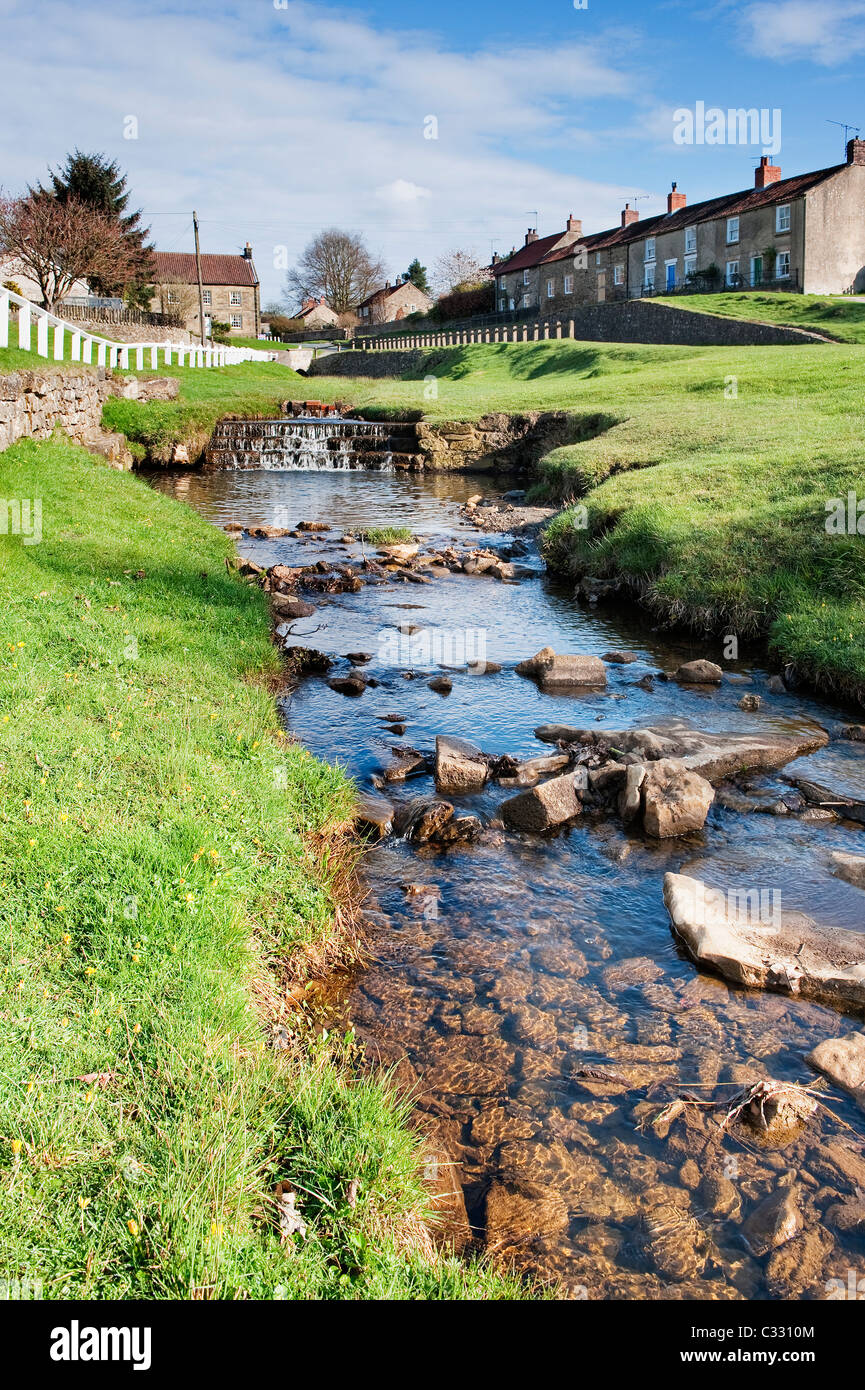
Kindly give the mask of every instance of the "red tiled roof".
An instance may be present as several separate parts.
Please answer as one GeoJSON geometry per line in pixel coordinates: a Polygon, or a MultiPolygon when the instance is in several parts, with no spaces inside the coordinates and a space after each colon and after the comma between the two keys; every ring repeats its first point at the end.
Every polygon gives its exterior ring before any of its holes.
{"type": "Polygon", "coordinates": [[[556,245],[566,233],[543,238],[523,248],[508,261],[496,266],[494,272],[496,276],[537,265],[569,258],[577,245],[594,250],[625,244],[670,230],[675,230],[718,218],[737,215],[800,196],[816,185],[848,166],[841,164],[771,183],[762,189],[755,188],[724,195],[685,207],[671,214],[661,214],[633,222],[629,226],[612,228],[585,236],[560,247],[556,245]],[[547,251],[536,258],[525,254],[546,245],[547,251]]]}
{"type": "MultiPolygon", "coordinates": [[[[202,281],[205,286],[256,286],[258,279],[252,261],[241,255],[217,254],[201,254],[202,281]]],[[[197,283],[195,255],[189,253],[155,251],[156,279],[168,283],[197,283]]]]}

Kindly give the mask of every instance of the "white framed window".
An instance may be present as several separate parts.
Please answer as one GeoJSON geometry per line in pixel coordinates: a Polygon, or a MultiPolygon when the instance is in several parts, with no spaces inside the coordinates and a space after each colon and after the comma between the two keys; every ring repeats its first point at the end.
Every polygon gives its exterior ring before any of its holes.
{"type": "Polygon", "coordinates": [[[601,264],[601,252],[597,250],[596,255],[596,265],[598,268],[601,264]]]}
{"type": "Polygon", "coordinates": [[[726,241],[728,245],[739,242],[739,217],[731,217],[727,219],[726,228],[726,241]]]}
{"type": "Polygon", "coordinates": [[[782,279],[790,277],[790,255],[789,251],[782,251],[777,254],[775,270],[776,278],[782,279]]]}
{"type": "Polygon", "coordinates": [[[573,274],[565,274],[564,279],[564,293],[569,294],[573,292],[574,286],[574,278],[573,274]]]}
{"type": "Polygon", "coordinates": [[[522,297],[522,307],[529,307],[530,297],[528,293],[524,293],[522,297]]]}
{"type": "Polygon", "coordinates": [[[697,246],[697,231],[696,226],[685,227],[684,238],[684,249],[686,254],[696,252],[697,246]]]}
{"type": "Polygon", "coordinates": [[[507,308],[507,300],[506,296],[502,296],[499,301],[499,305],[500,311],[505,311],[507,308]]]}
{"type": "Polygon", "coordinates": [[[684,259],[684,271],[686,279],[691,275],[696,274],[697,259],[696,255],[687,255],[684,259]]]}
{"type": "Polygon", "coordinates": [[[654,237],[650,237],[645,240],[644,257],[645,262],[654,262],[656,253],[654,237]]]}
{"type": "Polygon", "coordinates": [[[655,262],[650,262],[645,264],[644,269],[644,286],[648,289],[654,289],[655,279],[655,262]]]}
{"type": "Polygon", "coordinates": [[[203,289],[203,302],[205,306],[210,306],[212,303],[212,292],[208,289],[203,289]]]}
{"type": "Polygon", "coordinates": [[[178,297],[175,291],[168,289],[166,296],[166,302],[171,303],[177,302],[178,297]]]}
{"type": "Polygon", "coordinates": [[[728,286],[736,284],[739,274],[739,260],[735,260],[726,262],[726,283],[728,286]]]}
{"type": "Polygon", "coordinates": [[[554,296],[554,279],[548,279],[546,283],[546,294],[548,299],[552,299],[554,296]]]}
{"type": "Polygon", "coordinates": [[[790,205],[781,205],[776,208],[776,233],[784,233],[790,231],[790,205]]]}
{"type": "Polygon", "coordinates": [[[522,282],[524,286],[528,286],[530,282],[529,270],[525,269],[523,273],[523,278],[522,282]]]}
{"type": "Polygon", "coordinates": [[[242,306],[242,295],[240,291],[236,290],[232,290],[230,293],[230,306],[242,306]]]}
{"type": "Polygon", "coordinates": [[[624,284],[624,267],[620,264],[616,264],[614,267],[614,284],[619,285],[624,284]]]}
{"type": "Polygon", "coordinates": [[[233,328],[242,328],[242,314],[230,314],[230,326],[233,328]]]}

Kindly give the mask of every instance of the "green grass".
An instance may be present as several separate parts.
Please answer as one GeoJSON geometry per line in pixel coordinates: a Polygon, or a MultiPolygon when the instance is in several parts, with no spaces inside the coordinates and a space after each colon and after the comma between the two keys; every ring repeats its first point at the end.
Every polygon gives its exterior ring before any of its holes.
{"type": "Polygon", "coordinates": [[[668,304],[677,308],[741,319],[755,320],[816,331],[841,341],[865,344],[865,301],[858,301],[846,296],[830,296],[787,294],[782,292],[731,292],[706,295],[658,297],[653,301],[668,304]]]}
{"type": "Polygon", "coordinates": [[[380,546],[409,542],[412,540],[412,532],[409,527],[388,526],[384,527],[371,527],[361,532],[362,538],[370,544],[380,546]]]}
{"type": "Polygon", "coordinates": [[[348,863],[343,832],[354,794],[347,780],[281,735],[272,695],[279,668],[263,593],[239,582],[226,566],[231,543],[193,512],[57,439],[20,442],[0,456],[0,495],[42,500],[42,542],[28,546],[15,534],[0,538],[2,588],[0,906],[0,1276],[41,1279],[45,1298],[504,1298],[524,1291],[484,1266],[435,1257],[418,1234],[426,1199],[418,1175],[418,1141],[406,1127],[404,1110],[379,1083],[353,1075],[349,1044],[315,1036],[286,998],[285,989],[348,948],[334,921],[348,863]],[[273,1192],[282,1179],[295,1186],[308,1233],[281,1245],[273,1192]],[[267,1019],[287,1024],[289,1047],[275,1050],[267,1019]]]}

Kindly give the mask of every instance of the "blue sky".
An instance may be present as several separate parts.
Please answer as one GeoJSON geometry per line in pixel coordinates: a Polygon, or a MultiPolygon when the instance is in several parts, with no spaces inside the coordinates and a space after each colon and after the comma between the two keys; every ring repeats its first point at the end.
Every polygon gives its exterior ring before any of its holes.
{"type": "Polygon", "coordinates": [[[333,4],[323,0],[75,0],[0,0],[0,31],[9,60],[4,66],[4,146],[0,180],[9,192],[39,178],[74,145],[118,157],[162,249],[191,249],[191,209],[200,213],[203,250],[232,252],[251,240],[265,300],[279,297],[285,270],[316,230],[333,224],[361,231],[395,276],[416,254],[428,267],[453,248],[507,252],[536,220],[541,234],[560,229],[571,211],[590,232],[618,222],[622,204],[638,195],[642,215],[660,210],[673,178],[691,201],[752,185],[758,145],[676,145],[672,112],[695,105],[780,109],[780,163],[786,175],[840,161],[844,135],[827,117],[865,126],[865,0],[723,0],[703,6],[680,0],[590,0],[579,10],[571,0],[399,0],[333,4]]]}

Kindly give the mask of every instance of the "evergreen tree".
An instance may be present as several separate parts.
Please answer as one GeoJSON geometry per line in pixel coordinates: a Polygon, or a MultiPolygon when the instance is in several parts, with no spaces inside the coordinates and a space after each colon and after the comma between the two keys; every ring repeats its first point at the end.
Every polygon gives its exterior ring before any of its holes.
{"type": "Polygon", "coordinates": [[[94,278],[91,283],[96,293],[110,297],[124,291],[127,302],[138,307],[148,307],[152,289],[148,283],[154,272],[152,255],[153,247],[147,241],[151,230],[141,225],[141,211],[127,212],[129,197],[126,175],[122,173],[116,160],[110,160],[105,154],[86,154],[77,149],[68,155],[63,168],[58,171],[50,170],[52,188],[46,190],[39,187],[37,193],[50,193],[61,205],[72,199],[91,207],[117,223],[130,254],[134,269],[132,279],[123,284],[111,283],[94,278]]]}
{"type": "Polygon", "coordinates": [[[417,288],[425,293],[429,293],[429,287],[427,277],[427,268],[421,264],[418,258],[414,258],[406,271],[403,279],[410,282],[417,288]]]}

